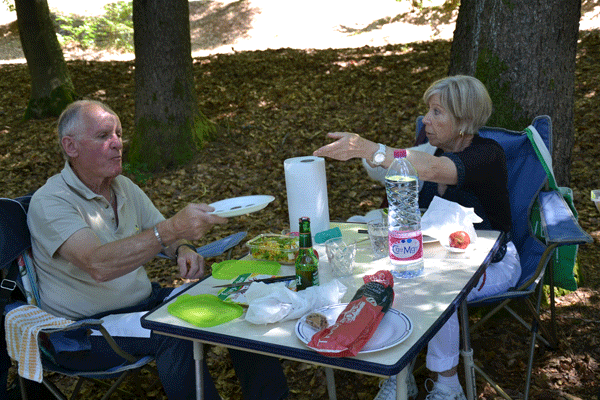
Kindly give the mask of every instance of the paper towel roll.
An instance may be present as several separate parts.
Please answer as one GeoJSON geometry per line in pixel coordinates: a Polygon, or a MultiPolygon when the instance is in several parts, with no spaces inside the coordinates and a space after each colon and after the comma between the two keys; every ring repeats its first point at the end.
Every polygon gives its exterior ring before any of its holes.
{"type": "Polygon", "coordinates": [[[285,159],[284,166],[290,226],[291,232],[297,232],[299,228],[299,218],[306,216],[310,218],[311,226],[311,236],[330,228],[325,162],[324,158],[311,156],[285,159]]]}

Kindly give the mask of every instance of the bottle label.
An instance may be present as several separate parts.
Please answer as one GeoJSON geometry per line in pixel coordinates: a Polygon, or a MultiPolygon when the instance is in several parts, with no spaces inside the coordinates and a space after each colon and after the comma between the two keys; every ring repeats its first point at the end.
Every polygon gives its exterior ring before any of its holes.
{"type": "Polygon", "coordinates": [[[420,231],[392,231],[389,233],[389,237],[390,259],[398,261],[415,261],[421,259],[423,254],[422,237],[422,232],[420,231]]]}

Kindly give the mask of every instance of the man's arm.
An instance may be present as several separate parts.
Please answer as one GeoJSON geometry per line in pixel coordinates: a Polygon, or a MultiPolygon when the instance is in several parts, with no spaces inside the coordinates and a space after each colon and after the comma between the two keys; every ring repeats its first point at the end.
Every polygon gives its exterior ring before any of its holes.
{"type": "MultiPolygon", "coordinates": [[[[102,282],[108,281],[127,274],[150,260],[160,252],[162,248],[152,228],[132,236],[109,243],[103,244],[91,229],[85,228],[76,232],[64,242],[58,250],[60,255],[79,268],[90,274],[95,281],[102,282]]],[[[173,256],[177,246],[185,240],[200,240],[213,225],[225,223],[227,219],[208,213],[212,208],[204,204],[190,204],[171,218],[163,221],[156,225],[158,231],[169,256],[173,256]]],[[[193,252],[182,249],[177,260],[184,278],[200,277],[203,272],[203,261],[201,257],[193,252]]]]}

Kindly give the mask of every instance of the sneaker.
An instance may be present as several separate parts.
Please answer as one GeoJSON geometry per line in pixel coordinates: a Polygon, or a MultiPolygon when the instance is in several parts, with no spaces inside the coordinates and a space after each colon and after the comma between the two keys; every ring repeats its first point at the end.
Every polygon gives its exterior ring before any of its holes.
{"type": "Polygon", "coordinates": [[[426,398],[426,400],[467,400],[462,388],[455,389],[443,384],[436,382],[434,382],[430,379],[427,379],[426,384],[425,382],[426,389],[429,393],[426,398]],[[430,381],[433,383],[433,387],[431,391],[427,389],[427,385],[430,381]]]}
{"type": "MultiPolygon", "coordinates": [[[[396,376],[394,375],[380,383],[380,390],[374,400],[396,400],[396,376]]],[[[411,372],[407,378],[407,388],[408,398],[413,399],[417,397],[418,393],[418,389],[415,380],[414,376],[411,372]]]]}

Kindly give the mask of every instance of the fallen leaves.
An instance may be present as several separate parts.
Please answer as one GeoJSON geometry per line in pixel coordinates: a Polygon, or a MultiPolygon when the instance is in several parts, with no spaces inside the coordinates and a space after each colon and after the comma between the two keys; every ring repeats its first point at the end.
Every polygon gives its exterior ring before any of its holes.
{"type": "MultiPolygon", "coordinates": [[[[405,45],[334,50],[269,50],[210,56],[195,60],[194,69],[200,108],[218,127],[216,138],[199,151],[195,161],[184,167],[152,176],[140,171],[128,171],[127,175],[137,182],[167,217],[191,202],[212,202],[241,195],[270,194],[277,198],[263,211],[230,219],[227,225],[215,227],[199,245],[239,231],[247,231],[249,240],[260,233],[278,232],[289,227],[283,161],[288,158],[307,155],[328,141],[324,135],[330,131],[352,131],[378,142],[405,148],[413,141],[416,117],[426,111],[419,98],[432,81],[446,74],[450,43],[442,41],[405,45]]],[[[588,197],[591,189],[600,188],[600,131],[600,114],[594,94],[600,86],[596,53],[600,43],[598,32],[582,33],[579,54],[588,54],[578,58],[575,116],[577,153],[572,166],[572,185],[582,226],[595,236],[596,244],[581,247],[579,253],[584,288],[561,298],[558,317],[561,348],[555,352],[536,349],[532,398],[566,398],[565,391],[585,399],[598,382],[598,319],[600,304],[598,292],[600,259],[599,240],[600,214],[588,197]]],[[[29,96],[29,78],[26,65],[0,65],[0,170],[0,184],[4,197],[15,197],[39,188],[48,177],[59,172],[64,163],[55,138],[55,120],[21,121],[29,96]]],[[[133,133],[134,97],[133,63],[75,61],[67,63],[75,86],[81,97],[104,100],[120,115],[126,140],[133,133]]],[[[487,370],[513,394],[521,391],[528,345],[524,331],[503,320],[492,322],[493,328],[480,333],[474,338],[475,348],[487,370]]],[[[339,162],[327,160],[326,169],[331,220],[343,220],[378,207],[386,193],[367,178],[359,161],[339,162]]],[[[289,381],[293,399],[327,399],[323,368],[285,360],[283,364],[289,381]]],[[[379,378],[336,370],[338,399],[372,399],[378,391],[379,378]]],[[[239,388],[225,350],[212,346],[207,355],[211,370],[224,399],[241,399],[239,388]]],[[[182,284],[171,261],[157,260],[148,264],[150,277],[163,284],[173,286],[182,284]]],[[[477,381],[481,399],[495,399],[500,397],[487,385],[477,381]]],[[[148,398],[163,399],[160,388],[151,390],[148,398]]],[[[248,249],[239,245],[233,256],[242,256],[248,249]]],[[[92,387],[85,394],[90,400],[97,393],[92,387]]],[[[418,382],[422,385],[425,376],[419,375],[418,382]]]]}

